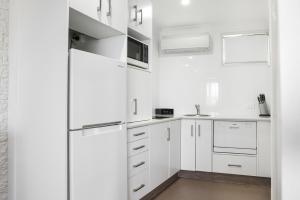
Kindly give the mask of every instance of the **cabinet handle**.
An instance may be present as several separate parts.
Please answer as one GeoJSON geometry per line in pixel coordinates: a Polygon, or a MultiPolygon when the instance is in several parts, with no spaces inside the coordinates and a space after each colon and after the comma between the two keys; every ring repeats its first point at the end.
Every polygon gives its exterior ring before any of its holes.
{"type": "Polygon", "coordinates": [[[170,141],[171,139],[171,132],[170,128],[167,128],[168,134],[167,141],[170,141]]]}
{"type": "Polygon", "coordinates": [[[195,126],[191,125],[191,135],[193,138],[194,134],[194,127],[195,126]]]}
{"type": "Polygon", "coordinates": [[[142,162],[140,163],[132,166],[135,168],[137,168],[145,164],[147,162],[142,162]]]}
{"type": "Polygon", "coordinates": [[[146,186],[144,185],[146,184],[142,184],[142,185],[135,189],[133,189],[133,192],[137,192],[146,186]]]}
{"type": "Polygon", "coordinates": [[[228,167],[233,167],[242,168],[242,165],[230,164],[228,164],[228,167]]]}
{"type": "MultiPolygon", "coordinates": [[[[132,21],[137,22],[137,17],[138,19],[137,14],[138,12],[137,5],[135,5],[133,6],[134,12],[134,19],[133,17],[132,21]]],[[[132,15],[131,16],[132,18],[132,15]]]]}
{"type": "Polygon", "coordinates": [[[97,7],[97,11],[100,12],[102,11],[102,0],[99,0],[99,6],[97,7]]]}
{"type": "Polygon", "coordinates": [[[201,134],[201,125],[198,125],[198,135],[200,138],[201,134]]]}
{"type": "Polygon", "coordinates": [[[145,145],[140,146],[132,149],[135,150],[139,150],[145,148],[145,145]]]}
{"type": "Polygon", "coordinates": [[[138,114],[138,107],[137,109],[138,105],[138,99],[136,98],[133,100],[135,104],[135,110],[133,114],[136,115],[138,114]]]}
{"type": "Polygon", "coordinates": [[[112,7],[111,0],[108,0],[109,8],[108,13],[107,11],[107,16],[111,16],[112,14],[112,7]]]}
{"type": "Polygon", "coordinates": [[[133,134],[134,137],[141,136],[141,135],[145,135],[147,133],[144,132],[139,133],[133,134]]]}
{"type": "Polygon", "coordinates": [[[139,23],[141,26],[143,23],[143,10],[141,9],[137,12],[141,13],[141,19],[139,23]]]}

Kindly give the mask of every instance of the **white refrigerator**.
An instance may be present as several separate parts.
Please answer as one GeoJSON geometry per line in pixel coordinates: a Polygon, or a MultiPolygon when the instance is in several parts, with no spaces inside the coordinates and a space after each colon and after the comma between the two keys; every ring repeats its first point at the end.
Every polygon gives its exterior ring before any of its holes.
{"type": "Polygon", "coordinates": [[[126,64],[121,62],[98,55],[74,49],[70,49],[69,74],[69,180],[70,200],[127,200],[127,137],[125,121],[126,119],[126,64]]]}

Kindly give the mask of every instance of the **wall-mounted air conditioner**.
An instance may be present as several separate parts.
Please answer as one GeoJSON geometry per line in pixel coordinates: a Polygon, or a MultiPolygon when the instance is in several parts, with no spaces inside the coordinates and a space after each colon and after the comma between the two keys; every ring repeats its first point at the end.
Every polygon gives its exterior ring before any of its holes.
{"type": "Polygon", "coordinates": [[[160,44],[161,52],[165,54],[180,53],[184,53],[195,52],[193,53],[202,52],[206,52],[210,50],[211,44],[211,39],[210,34],[207,33],[203,34],[186,34],[166,35],[161,35],[160,42],[160,44]]]}

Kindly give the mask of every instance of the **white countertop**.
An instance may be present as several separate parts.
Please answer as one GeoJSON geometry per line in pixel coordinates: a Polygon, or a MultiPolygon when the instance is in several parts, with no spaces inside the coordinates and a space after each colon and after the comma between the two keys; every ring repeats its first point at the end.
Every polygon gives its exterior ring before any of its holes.
{"type": "Polygon", "coordinates": [[[248,116],[242,115],[236,116],[224,115],[216,114],[218,115],[214,115],[207,117],[203,117],[195,116],[191,117],[185,116],[176,116],[172,118],[160,119],[154,119],[143,121],[137,122],[127,123],[127,128],[130,129],[145,126],[149,125],[154,124],[162,123],[172,121],[184,119],[205,120],[221,120],[240,121],[271,121],[271,118],[268,118],[256,116],[248,116]]]}

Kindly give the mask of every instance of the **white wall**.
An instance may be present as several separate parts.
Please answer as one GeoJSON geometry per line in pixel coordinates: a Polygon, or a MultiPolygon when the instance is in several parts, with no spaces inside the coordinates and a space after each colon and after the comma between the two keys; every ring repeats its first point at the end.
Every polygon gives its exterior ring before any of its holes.
{"type": "Polygon", "coordinates": [[[280,132],[280,115],[279,111],[280,90],[279,92],[280,84],[280,74],[278,54],[279,50],[278,41],[278,21],[277,4],[277,0],[269,0],[270,10],[270,31],[271,43],[270,47],[271,51],[271,60],[273,80],[272,91],[272,112],[273,110],[272,117],[272,142],[271,140],[272,145],[271,150],[272,154],[271,158],[272,162],[272,184],[271,182],[272,190],[272,200],[280,200],[281,192],[281,183],[280,178],[281,180],[280,170],[281,166],[279,162],[280,160],[279,155],[281,147],[279,134],[280,132]]]}
{"type": "Polygon", "coordinates": [[[0,3],[0,200],[7,200],[7,186],[8,182],[7,177],[8,170],[7,155],[7,120],[8,98],[8,8],[9,0],[1,0],[0,3]]]}
{"type": "Polygon", "coordinates": [[[202,113],[208,113],[215,112],[223,114],[246,115],[255,115],[258,113],[257,100],[258,93],[265,93],[270,103],[271,85],[271,67],[261,64],[241,64],[233,66],[223,66],[221,60],[222,56],[221,35],[225,33],[254,31],[263,30],[268,30],[268,22],[259,22],[247,22],[235,24],[202,24],[197,27],[204,32],[210,32],[213,42],[213,48],[210,53],[199,55],[187,55],[161,56],[159,59],[159,76],[158,74],[159,86],[157,98],[159,107],[171,107],[175,109],[176,114],[195,113],[194,105],[199,103],[201,105],[202,113]],[[218,87],[217,95],[208,96],[207,87],[218,87]]]}
{"type": "Polygon", "coordinates": [[[300,20],[299,22],[300,14],[299,10],[300,6],[300,0],[292,0],[288,1],[284,0],[278,0],[278,16],[279,22],[278,26],[279,44],[279,65],[280,65],[278,73],[279,78],[277,79],[279,87],[275,89],[279,94],[278,105],[277,109],[280,115],[279,128],[280,147],[278,158],[280,159],[281,177],[280,176],[281,182],[281,198],[277,199],[288,200],[299,200],[300,198],[299,186],[300,172],[300,133],[299,129],[300,115],[299,113],[300,107],[300,58],[299,54],[300,50],[300,20]]]}

